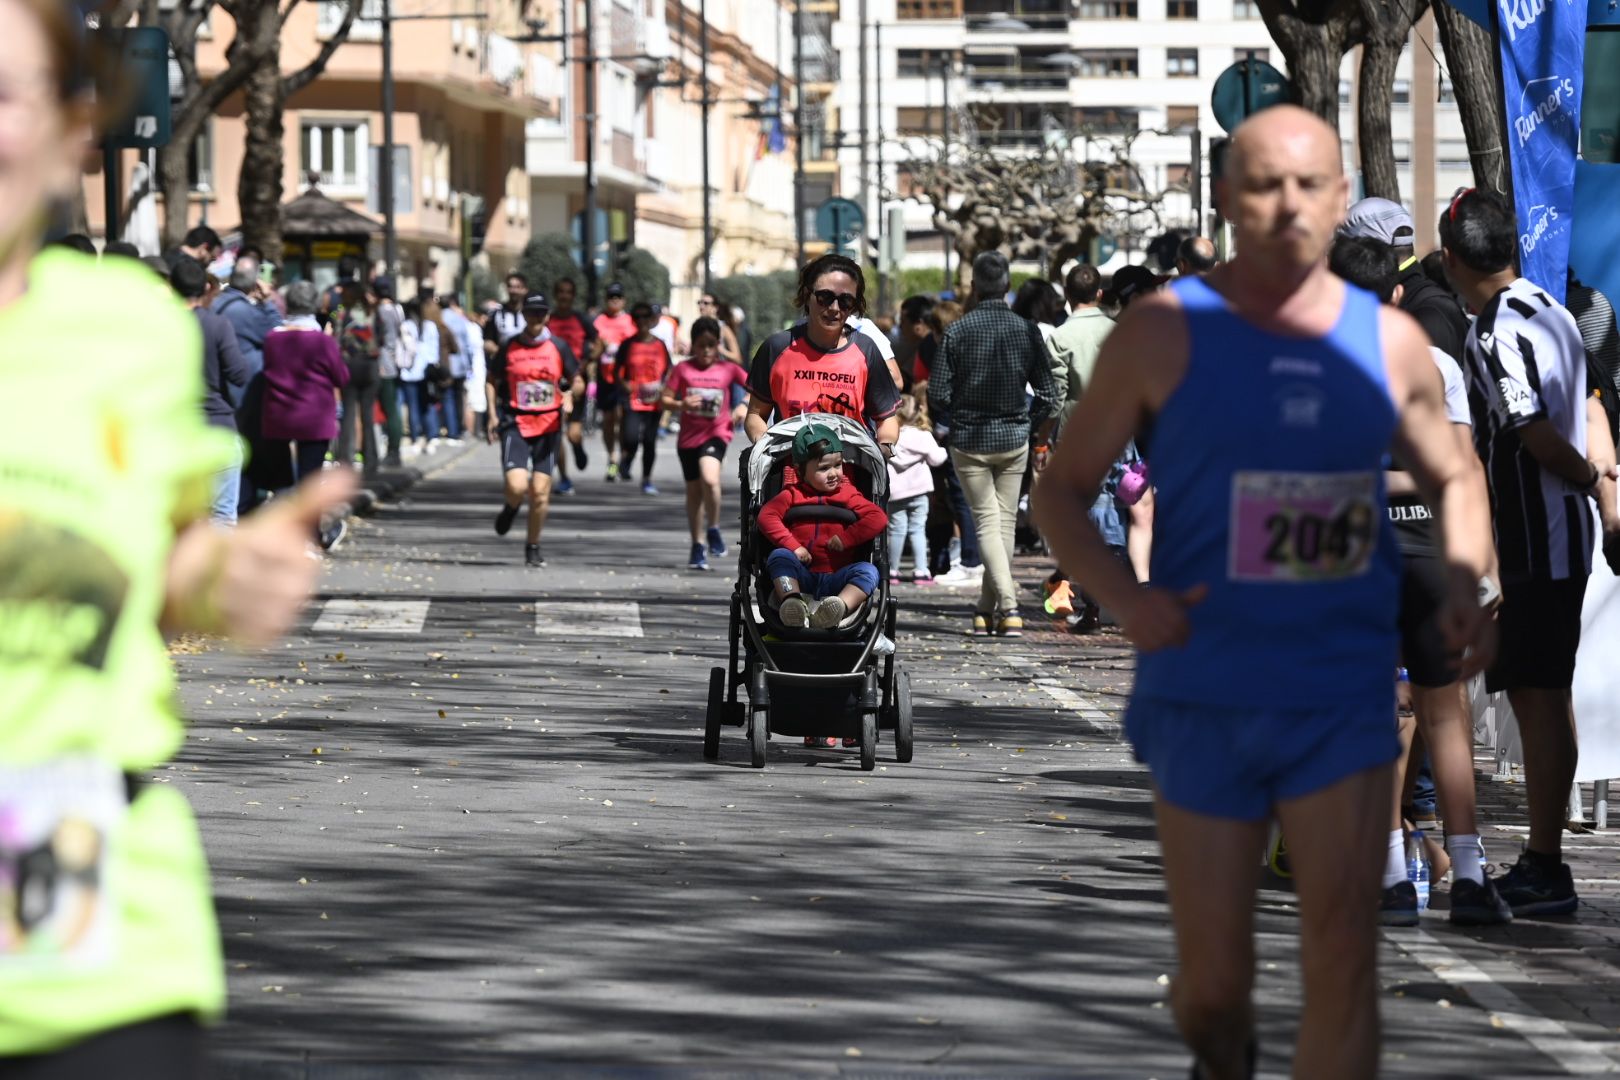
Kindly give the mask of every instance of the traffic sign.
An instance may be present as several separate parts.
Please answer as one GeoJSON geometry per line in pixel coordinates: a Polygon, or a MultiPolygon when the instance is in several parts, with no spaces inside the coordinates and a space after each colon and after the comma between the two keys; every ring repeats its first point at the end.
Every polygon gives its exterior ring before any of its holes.
{"type": "Polygon", "coordinates": [[[121,54],[120,74],[125,83],[119,95],[127,104],[106,128],[104,144],[109,147],[149,149],[166,146],[171,139],[171,109],[169,68],[170,42],[167,32],[157,27],[137,27],[114,32],[117,36],[113,40],[121,54]]]}
{"type": "Polygon", "coordinates": [[[817,208],[815,221],[816,233],[820,239],[840,248],[852,242],[862,235],[865,225],[865,216],[860,204],[846,198],[834,197],[826,200],[817,208]]]}
{"type": "Polygon", "coordinates": [[[1267,62],[1251,57],[1237,61],[1224,70],[1214,84],[1211,100],[1213,115],[1224,131],[1230,133],[1248,117],[1266,108],[1290,102],[1293,97],[1293,88],[1287,77],[1267,62]]]}

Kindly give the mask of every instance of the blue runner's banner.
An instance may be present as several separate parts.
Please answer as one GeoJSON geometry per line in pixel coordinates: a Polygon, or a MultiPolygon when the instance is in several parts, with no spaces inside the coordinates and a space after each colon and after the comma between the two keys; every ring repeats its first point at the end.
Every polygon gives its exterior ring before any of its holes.
{"type": "Polygon", "coordinates": [[[1586,0],[1497,0],[1498,37],[1502,63],[1505,115],[1519,234],[1519,256],[1522,275],[1563,302],[1574,209],[1574,192],[1587,13],[1586,0]]]}

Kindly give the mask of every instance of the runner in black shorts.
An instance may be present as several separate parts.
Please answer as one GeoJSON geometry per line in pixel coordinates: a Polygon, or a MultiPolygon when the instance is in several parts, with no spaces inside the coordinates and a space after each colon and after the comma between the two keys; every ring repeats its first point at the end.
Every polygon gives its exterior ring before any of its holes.
{"type": "Polygon", "coordinates": [[[564,340],[544,333],[551,309],[545,295],[531,291],[521,304],[526,326],[521,334],[502,345],[487,366],[488,413],[498,418],[498,427],[490,429],[489,440],[501,439],[505,500],[495,522],[495,532],[505,536],[526,499],[529,504],[525,561],[530,568],[544,566],[539,540],[548,511],[563,419],[571,395],[584,393],[578,360],[564,340]]]}
{"type": "Polygon", "coordinates": [[[746,386],[747,374],[739,365],[720,357],[721,326],[714,318],[702,317],[694,322],[691,332],[692,358],[674,368],[665,384],[662,407],[680,412],[677,452],[686,483],[686,508],[692,546],[688,569],[709,570],[708,556],[723,557],[727,550],[718,523],[721,492],[721,467],[736,425],[746,415],[746,405],[732,405],[734,390],[746,386]],[[707,551],[701,529],[707,523],[707,551]]]}
{"type": "MultiPolygon", "coordinates": [[[[1458,673],[1459,658],[1448,649],[1441,620],[1449,589],[1449,576],[1430,508],[1422,500],[1410,475],[1402,470],[1385,473],[1389,495],[1387,512],[1403,555],[1399,621],[1402,661],[1409,674],[1417,731],[1429,754],[1446,830],[1446,850],[1453,876],[1450,920],[1456,925],[1488,925],[1511,921],[1511,911],[1481,870],[1472,752],[1472,721],[1458,673]]],[[[1403,755],[1397,766],[1391,829],[1387,845],[1380,919],[1387,925],[1415,926],[1420,920],[1415,886],[1407,879],[1405,823],[1401,809],[1408,763],[1413,757],[1413,723],[1408,719],[1400,726],[1403,755]]],[[[1385,303],[1399,306],[1398,260],[1391,246],[1375,237],[1340,235],[1330,254],[1329,268],[1345,280],[1375,293],[1385,303]]],[[[1472,450],[1472,430],[1466,383],[1458,361],[1431,345],[1431,355],[1444,383],[1446,411],[1473,474],[1471,480],[1484,500],[1484,479],[1472,450]]],[[[1436,879],[1444,872],[1438,860],[1436,879]]]]}

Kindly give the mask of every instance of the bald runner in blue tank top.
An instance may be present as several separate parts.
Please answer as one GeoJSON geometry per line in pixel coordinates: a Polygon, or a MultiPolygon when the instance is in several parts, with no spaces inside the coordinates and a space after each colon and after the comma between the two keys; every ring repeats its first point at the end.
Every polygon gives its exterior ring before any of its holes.
{"type": "Polygon", "coordinates": [[[1300,797],[1397,756],[1393,675],[1398,653],[1399,552],[1385,512],[1383,470],[1397,424],[1380,341],[1378,300],[1351,286],[1332,330],[1321,338],[1286,337],[1258,329],[1231,311],[1225,300],[1198,277],[1172,285],[1186,319],[1189,355],[1184,376],[1152,421],[1144,448],[1157,493],[1151,580],[1155,586],[1178,591],[1206,585],[1208,597],[1187,611],[1192,630],[1186,644],[1141,654],[1126,727],[1139,758],[1150,766],[1163,796],[1184,809],[1225,818],[1259,821],[1277,801],[1300,797]]]}

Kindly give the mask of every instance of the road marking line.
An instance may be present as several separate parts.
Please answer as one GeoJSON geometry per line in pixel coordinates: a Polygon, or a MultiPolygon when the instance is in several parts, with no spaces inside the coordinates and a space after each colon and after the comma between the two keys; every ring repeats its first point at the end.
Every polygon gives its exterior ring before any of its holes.
{"type": "Polygon", "coordinates": [[[332,599],[326,601],[321,614],[311,628],[316,632],[400,634],[417,634],[422,632],[431,601],[404,600],[332,599]]]}
{"type": "Polygon", "coordinates": [[[1606,1054],[1602,1045],[1577,1036],[1562,1023],[1537,1013],[1514,993],[1496,981],[1489,973],[1452,950],[1423,930],[1385,931],[1386,940],[1448,984],[1459,987],[1504,1028],[1515,1033],[1571,1075],[1587,1075],[1620,1072],[1620,1064],[1606,1054]]]}
{"type": "Polygon", "coordinates": [[[585,637],[644,638],[639,605],[634,602],[588,602],[554,601],[542,599],[536,602],[536,635],[576,638],[585,637]]]}
{"type": "MultiPolygon", "coordinates": [[[[1089,733],[1118,736],[1121,731],[1121,724],[1118,719],[1103,710],[1099,701],[1083,696],[1054,679],[1030,675],[1030,681],[1060,705],[1076,714],[1085,722],[1089,733]]],[[[1002,659],[1012,667],[1031,673],[1038,668],[1038,662],[1031,658],[1010,654],[1003,654],[1002,659]]]]}

